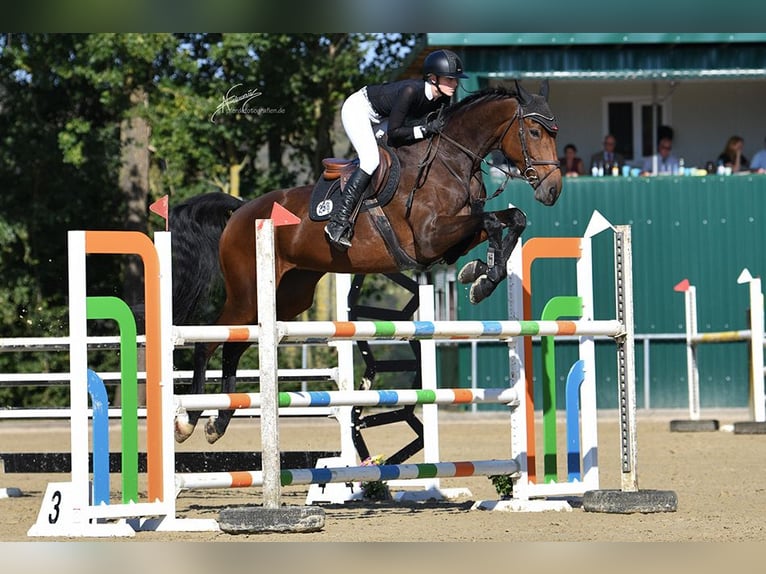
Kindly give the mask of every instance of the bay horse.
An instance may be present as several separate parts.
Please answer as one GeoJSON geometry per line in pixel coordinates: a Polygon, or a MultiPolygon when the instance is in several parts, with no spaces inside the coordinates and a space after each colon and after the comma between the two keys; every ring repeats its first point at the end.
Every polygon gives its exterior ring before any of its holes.
{"type": "MultiPolygon", "coordinates": [[[[547,103],[547,82],[543,82],[539,94],[531,94],[516,82],[516,90],[494,88],[477,92],[445,109],[443,130],[430,139],[395,149],[401,167],[399,187],[390,202],[382,208],[398,241],[398,253],[385,242],[368,213],[358,215],[352,247],[340,252],[325,239],[324,222],[312,221],[308,214],[313,185],[276,190],[245,202],[221,192],[198,195],[173,208],[169,218],[172,240],[174,325],[190,322],[216,276],[224,279],[226,298],[216,324],[227,325],[257,324],[255,219],[268,219],[276,202],[300,218],[299,225],[275,227],[276,289],[277,320],[292,320],[311,306],[319,279],[328,272],[362,274],[399,272],[404,267],[425,269],[438,262],[452,263],[474,246],[488,240],[487,261],[475,260],[464,266],[458,277],[462,283],[472,283],[470,298],[474,304],[487,297],[506,276],[506,263],[527,222],[524,213],[516,208],[493,212],[483,210],[488,197],[481,175],[487,154],[498,149],[516,167],[505,176],[522,178],[531,185],[536,200],[549,206],[555,203],[563,187],[555,140],[558,127],[547,103]]],[[[225,342],[222,353],[222,393],[234,393],[238,362],[250,342],[225,342]]],[[[208,360],[220,343],[196,343],[194,351],[194,373],[190,393],[203,394],[208,360]]],[[[206,423],[205,433],[211,444],[223,435],[234,411],[221,411],[206,423]]],[[[180,442],[191,436],[201,412],[190,412],[176,416],[175,439],[180,442]]]]}

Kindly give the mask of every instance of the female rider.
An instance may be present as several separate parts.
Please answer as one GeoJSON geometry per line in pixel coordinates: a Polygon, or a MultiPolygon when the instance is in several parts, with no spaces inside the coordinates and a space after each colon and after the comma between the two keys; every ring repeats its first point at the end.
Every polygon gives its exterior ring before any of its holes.
{"type": "Polygon", "coordinates": [[[387,120],[387,126],[384,133],[388,136],[388,144],[395,147],[411,144],[438,133],[443,126],[441,114],[429,121],[424,120],[428,115],[447,105],[457,88],[460,78],[466,78],[461,60],[453,51],[441,49],[430,53],[424,60],[423,69],[424,81],[412,79],[363,87],[346,99],[341,108],[341,118],[344,129],[359,158],[359,166],[349,179],[342,193],[342,205],[333,214],[325,228],[325,232],[331,244],[342,251],[350,248],[354,224],[350,217],[379,164],[379,152],[374,128],[387,120]],[[414,120],[420,120],[419,125],[411,125],[414,120]]]}

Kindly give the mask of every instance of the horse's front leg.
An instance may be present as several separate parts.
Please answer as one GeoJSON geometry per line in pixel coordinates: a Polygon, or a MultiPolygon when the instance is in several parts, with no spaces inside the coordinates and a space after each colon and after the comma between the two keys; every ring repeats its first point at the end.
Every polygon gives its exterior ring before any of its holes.
{"type": "MultiPolygon", "coordinates": [[[[249,342],[236,343],[224,343],[222,354],[222,382],[221,393],[235,393],[236,383],[236,373],[239,361],[243,353],[250,346],[249,342]]],[[[205,433],[208,443],[212,444],[224,435],[234,412],[233,410],[219,411],[218,416],[211,416],[205,427],[205,433]]]]}
{"type": "Polygon", "coordinates": [[[474,304],[481,302],[494,292],[497,286],[507,275],[507,262],[520,237],[526,226],[526,215],[516,207],[501,211],[486,213],[484,219],[484,229],[488,236],[489,245],[487,255],[487,262],[476,260],[470,262],[463,267],[458,276],[458,280],[463,284],[472,283],[469,295],[469,300],[474,304]],[[503,237],[504,229],[508,229],[508,233],[503,237]]]}

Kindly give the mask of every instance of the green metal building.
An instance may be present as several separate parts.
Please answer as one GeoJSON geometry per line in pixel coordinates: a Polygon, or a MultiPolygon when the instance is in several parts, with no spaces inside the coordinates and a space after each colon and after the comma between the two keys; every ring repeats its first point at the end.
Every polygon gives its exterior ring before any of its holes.
{"type": "MultiPolygon", "coordinates": [[[[469,92],[495,83],[550,78],[551,105],[560,123],[559,146],[576,140],[583,159],[600,144],[603,134],[622,130],[622,148],[634,166],[652,151],[654,129],[660,124],[673,125],[676,147],[687,159],[687,165],[701,165],[718,154],[730,132],[744,135],[750,157],[766,137],[766,34],[429,34],[422,55],[437,47],[450,47],[460,54],[469,78],[463,85],[469,92]],[[627,119],[616,119],[612,111],[616,103],[630,103],[627,119]]],[[[735,281],[744,267],[761,277],[766,266],[766,175],[750,174],[732,176],[604,177],[566,178],[561,198],[553,208],[534,203],[530,187],[517,181],[489,205],[501,210],[510,202],[527,212],[528,226],[524,239],[539,236],[582,236],[593,211],[597,209],[615,224],[632,224],[633,240],[638,407],[685,409],[688,405],[685,356],[683,296],[672,288],[685,277],[697,288],[700,332],[747,328],[748,290],[735,281]]],[[[699,352],[702,408],[748,406],[748,348],[744,342],[701,346],[699,352]]],[[[441,347],[442,385],[497,387],[508,382],[507,347],[500,344],[479,344],[475,356],[469,346],[441,347]]],[[[506,293],[501,287],[491,298],[476,306],[469,304],[465,287],[454,283],[454,270],[446,270],[436,281],[441,318],[494,319],[508,317],[506,293]]],[[[575,294],[574,263],[554,260],[538,263],[533,270],[535,319],[550,296],[575,294]]],[[[596,318],[614,318],[613,270],[611,237],[594,239],[596,318]]],[[[597,387],[599,407],[616,408],[615,355],[612,342],[598,343],[597,387]]],[[[565,375],[576,356],[575,344],[557,344],[559,397],[563,397],[565,375]]],[[[485,255],[486,246],[481,246],[457,264],[485,255]]],[[[485,179],[490,191],[499,184],[489,173],[485,179]]],[[[536,379],[541,371],[537,348],[534,356],[536,379]]]]}

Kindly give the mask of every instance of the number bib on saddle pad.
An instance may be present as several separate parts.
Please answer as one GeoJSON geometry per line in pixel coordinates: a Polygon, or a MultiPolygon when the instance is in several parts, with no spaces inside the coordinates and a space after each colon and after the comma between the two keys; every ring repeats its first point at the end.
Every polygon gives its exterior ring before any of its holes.
{"type": "MultiPolygon", "coordinates": [[[[311,195],[311,202],[309,211],[310,219],[314,221],[324,221],[329,219],[334,211],[341,203],[341,185],[345,186],[346,181],[358,166],[358,160],[350,160],[329,158],[324,160],[325,170],[316,183],[311,195]]],[[[374,173],[370,184],[365,193],[360,212],[365,211],[376,205],[384,206],[389,203],[398,187],[401,169],[398,157],[388,146],[379,141],[380,164],[374,173]]]]}

